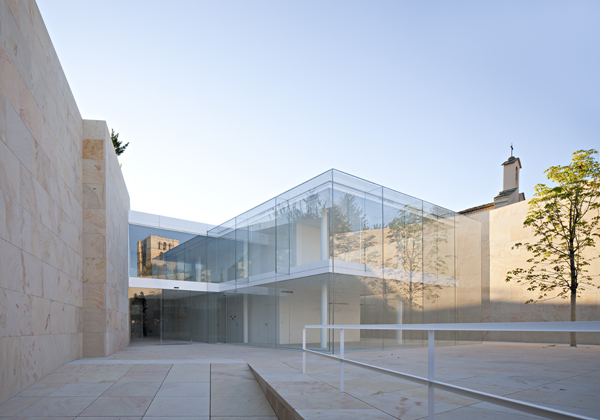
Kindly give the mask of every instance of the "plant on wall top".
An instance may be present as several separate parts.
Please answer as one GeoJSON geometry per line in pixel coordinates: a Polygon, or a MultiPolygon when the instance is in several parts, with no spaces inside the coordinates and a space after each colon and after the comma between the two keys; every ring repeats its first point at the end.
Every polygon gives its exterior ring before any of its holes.
{"type": "Polygon", "coordinates": [[[119,133],[115,133],[113,128],[112,130],[111,128],[111,139],[117,156],[120,156],[125,150],[128,147],[129,143],[128,141],[126,144],[122,144],[122,141],[119,140],[119,133]]]}

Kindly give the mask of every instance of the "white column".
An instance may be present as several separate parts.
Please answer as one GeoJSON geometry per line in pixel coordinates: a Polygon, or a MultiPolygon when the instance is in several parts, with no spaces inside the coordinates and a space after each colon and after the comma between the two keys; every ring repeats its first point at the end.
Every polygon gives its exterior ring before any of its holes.
{"type": "Polygon", "coordinates": [[[328,223],[327,210],[323,209],[322,213],[321,224],[321,260],[324,261],[329,259],[329,251],[328,246],[329,240],[328,227],[328,223]]]}
{"type": "Polygon", "coordinates": [[[434,335],[434,331],[428,331],[428,420],[434,420],[435,389],[431,383],[431,381],[434,381],[434,352],[435,342],[434,335]]]}
{"type": "Polygon", "coordinates": [[[306,372],[306,329],[304,328],[302,332],[302,358],[302,373],[305,374],[306,372]]]}
{"type": "MultiPolygon", "coordinates": [[[[328,325],[328,281],[326,280],[322,282],[321,299],[321,325],[328,325]]],[[[327,348],[327,329],[321,329],[320,342],[320,348],[327,348]]]]}
{"type": "Polygon", "coordinates": [[[244,293],[243,298],[243,343],[248,343],[248,295],[244,293]]]}
{"type": "MultiPolygon", "coordinates": [[[[402,298],[400,297],[398,298],[397,307],[397,324],[402,324],[402,313],[403,305],[402,298]]],[[[397,330],[397,344],[402,344],[402,330],[397,330]]]]}
{"type": "Polygon", "coordinates": [[[343,363],[344,355],[344,346],[345,342],[344,333],[344,329],[341,329],[340,332],[340,392],[344,393],[344,367],[343,363]]]}

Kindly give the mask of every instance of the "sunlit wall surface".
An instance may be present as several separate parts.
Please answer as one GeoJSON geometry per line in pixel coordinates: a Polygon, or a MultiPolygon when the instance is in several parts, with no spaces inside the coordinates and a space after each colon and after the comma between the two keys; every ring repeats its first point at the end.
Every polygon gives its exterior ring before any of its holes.
{"type": "MultiPolygon", "coordinates": [[[[146,240],[146,247],[152,247],[151,242],[163,247],[161,255],[154,252],[150,265],[140,265],[141,244],[136,241],[135,275],[162,279],[217,283],[219,292],[213,293],[188,292],[190,297],[181,297],[182,306],[188,305],[190,317],[204,317],[198,326],[189,328],[189,339],[198,341],[240,343],[282,347],[300,347],[302,327],[306,324],[388,324],[481,321],[481,227],[478,221],[398,192],[335,170],[330,170],[209,231],[206,236],[194,236],[172,247],[167,239],[146,240]]],[[[423,345],[423,334],[418,332],[347,331],[346,336],[350,348],[370,349],[423,345]]],[[[334,349],[337,336],[309,331],[308,338],[313,348],[334,349]]],[[[438,333],[439,342],[453,344],[461,340],[479,340],[478,334],[464,335],[438,333]]],[[[154,235],[169,239],[167,234],[154,235]]]]}

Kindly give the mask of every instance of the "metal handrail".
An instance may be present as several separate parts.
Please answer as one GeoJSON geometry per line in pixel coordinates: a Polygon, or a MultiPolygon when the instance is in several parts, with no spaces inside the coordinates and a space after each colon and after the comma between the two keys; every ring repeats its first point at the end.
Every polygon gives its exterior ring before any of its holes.
{"type": "Polygon", "coordinates": [[[302,336],[302,372],[306,374],[306,354],[310,353],[340,361],[340,392],[344,392],[344,363],[364,368],[428,386],[428,420],[434,420],[435,388],[524,412],[555,420],[594,420],[593,418],[496,395],[473,390],[435,380],[434,374],[435,358],[435,331],[479,331],[542,332],[567,332],[600,333],[600,321],[578,321],[576,322],[518,322],[496,323],[458,323],[436,324],[394,324],[372,325],[305,325],[302,336]],[[428,376],[425,378],[347,359],[344,356],[344,333],[345,329],[354,330],[397,330],[428,331],[428,376]],[[340,329],[340,357],[306,349],[306,329],[340,329]]]}

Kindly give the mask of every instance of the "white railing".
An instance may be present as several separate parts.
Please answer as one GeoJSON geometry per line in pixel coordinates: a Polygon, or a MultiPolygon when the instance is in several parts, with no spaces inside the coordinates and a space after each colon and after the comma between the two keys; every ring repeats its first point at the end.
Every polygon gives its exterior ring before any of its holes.
{"type": "Polygon", "coordinates": [[[500,396],[477,391],[434,380],[435,352],[435,331],[473,331],[477,332],[494,331],[525,332],[565,332],[596,333],[600,332],[600,321],[580,321],[578,322],[526,322],[492,323],[417,324],[351,325],[306,325],[303,330],[303,341],[302,372],[306,374],[306,354],[310,353],[340,361],[340,392],[344,392],[344,364],[357,366],[428,386],[428,419],[433,420],[434,416],[435,388],[442,390],[543,417],[558,420],[576,419],[583,420],[593,420],[592,418],[500,396]],[[428,331],[428,377],[426,378],[395,371],[360,362],[346,359],[344,353],[344,330],[396,330],[428,331]],[[339,357],[321,352],[306,349],[306,329],[340,329],[340,346],[339,357]]]}

